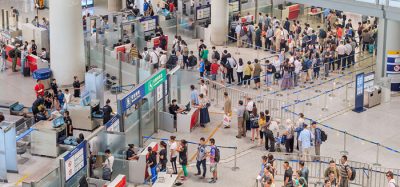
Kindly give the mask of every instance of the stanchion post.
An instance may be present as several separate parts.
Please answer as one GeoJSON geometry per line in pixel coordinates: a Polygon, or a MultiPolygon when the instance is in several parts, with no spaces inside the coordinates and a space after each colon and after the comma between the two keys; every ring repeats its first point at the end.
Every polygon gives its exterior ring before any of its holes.
{"type": "Polygon", "coordinates": [[[349,83],[345,85],[345,100],[344,98],[343,102],[348,103],[349,103],[348,96],[348,88],[350,83],[349,83]]]}
{"type": "Polygon", "coordinates": [[[381,166],[380,162],[379,164],[379,159],[380,145],[379,143],[375,144],[377,145],[376,160],[376,162],[372,165],[375,166],[381,166]]]}
{"type": "Polygon", "coordinates": [[[336,86],[335,80],[334,82],[333,80],[332,86],[332,90],[331,94],[328,95],[331,97],[335,97],[334,91],[336,86]]]}
{"type": "Polygon", "coordinates": [[[237,147],[235,147],[234,150],[234,165],[232,169],[234,171],[238,170],[239,168],[237,165],[237,147]]]}
{"type": "Polygon", "coordinates": [[[328,111],[327,104],[327,93],[329,92],[325,92],[324,97],[324,106],[321,110],[325,112],[328,111]]]}
{"type": "Polygon", "coordinates": [[[344,131],[344,145],[343,143],[344,147],[344,150],[339,153],[342,155],[348,155],[348,151],[346,150],[347,136],[347,131],[344,131]]]}

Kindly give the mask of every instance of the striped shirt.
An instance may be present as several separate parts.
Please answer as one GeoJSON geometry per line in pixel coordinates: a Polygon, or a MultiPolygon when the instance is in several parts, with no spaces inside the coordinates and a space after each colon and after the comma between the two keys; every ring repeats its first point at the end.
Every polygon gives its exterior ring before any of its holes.
{"type": "Polygon", "coordinates": [[[348,171],[347,173],[348,167],[349,167],[347,162],[345,163],[344,164],[340,166],[340,175],[342,178],[343,179],[347,179],[348,177],[348,171]]]}

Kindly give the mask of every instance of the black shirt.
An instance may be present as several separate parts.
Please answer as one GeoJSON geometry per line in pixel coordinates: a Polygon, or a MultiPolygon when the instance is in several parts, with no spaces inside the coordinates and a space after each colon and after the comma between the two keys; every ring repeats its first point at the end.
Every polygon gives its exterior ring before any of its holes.
{"type": "Polygon", "coordinates": [[[179,153],[179,160],[181,165],[187,165],[187,148],[185,145],[179,153]]]}
{"type": "Polygon", "coordinates": [[[284,180],[285,182],[286,178],[289,178],[288,183],[291,184],[292,184],[292,178],[293,172],[291,167],[290,167],[286,170],[285,171],[284,176],[284,180]]]}
{"type": "Polygon", "coordinates": [[[74,81],[73,85],[74,91],[74,97],[80,97],[80,85],[79,81],[74,81]]]}
{"type": "Polygon", "coordinates": [[[126,159],[129,160],[129,158],[133,157],[135,154],[135,153],[132,149],[128,149],[126,153],[126,159]]]}
{"type": "Polygon", "coordinates": [[[107,123],[111,118],[111,113],[113,112],[112,109],[109,105],[105,105],[103,108],[103,114],[104,112],[103,120],[103,124],[107,123]]]}
{"type": "Polygon", "coordinates": [[[46,109],[51,109],[52,104],[52,100],[50,100],[46,99],[44,102],[44,107],[45,105],[46,109]]]}
{"type": "Polygon", "coordinates": [[[53,91],[54,94],[57,94],[58,86],[56,83],[50,83],[50,86],[53,91]]]}
{"type": "Polygon", "coordinates": [[[73,130],[72,121],[70,117],[64,117],[64,122],[67,126],[67,136],[73,136],[73,130]],[[71,133],[70,131],[71,128],[71,133]]]}
{"type": "Polygon", "coordinates": [[[171,114],[175,115],[174,116],[174,120],[177,120],[177,111],[179,108],[179,106],[175,105],[170,105],[169,108],[170,115],[171,114]]]}
{"type": "Polygon", "coordinates": [[[157,157],[155,152],[153,152],[149,155],[148,160],[147,164],[148,163],[153,163],[149,166],[152,168],[156,166],[157,164],[157,157]]]}
{"type": "Polygon", "coordinates": [[[167,157],[167,150],[166,149],[162,149],[159,153],[160,157],[160,163],[166,164],[168,160],[167,157]],[[163,157],[161,160],[161,155],[163,157]]]}

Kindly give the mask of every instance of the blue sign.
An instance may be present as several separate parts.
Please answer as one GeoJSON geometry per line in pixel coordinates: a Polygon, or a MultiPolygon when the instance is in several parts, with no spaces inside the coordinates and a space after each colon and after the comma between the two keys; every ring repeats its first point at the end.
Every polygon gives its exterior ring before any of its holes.
{"type": "Polygon", "coordinates": [[[141,85],[129,94],[122,99],[121,100],[121,111],[119,111],[120,113],[121,114],[126,111],[135,104],[146,95],[145,90],[145,85],[141,85]]]}
{"type": "Polygon", "coordinates": [[[359,113],[364,111],[364,73],[359,73],[361,74],[357,74],[356,76],[355,85],[356,83],[355,96],[355,108],[352,110],[359,113]]]}
{"type": "Polygon", "coordinates": [[[104,125],[107,131],[118,131],[119,133],[119,121],[120,115],[117,114],[115,115],[104,125]]]}
{"type": "Polygon", "coordinates": [[[86,140],[85,140],[78,145],[71,151],[66,155],[64,156],[65,168],[65,179],[67,183],[76,173],[77,173],[87,165],[86,152],[86,140]]]}

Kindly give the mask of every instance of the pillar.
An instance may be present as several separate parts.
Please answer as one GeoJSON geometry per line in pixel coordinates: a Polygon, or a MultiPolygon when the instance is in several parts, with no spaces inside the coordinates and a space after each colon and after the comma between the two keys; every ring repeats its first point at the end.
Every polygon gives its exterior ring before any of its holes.
{"type": "Polygon", "coordinates": [[[121,10],[122,8],[122,0],[108,0],[108,11],[111,12],[116,12],[121,10]]]}
{"type": "Polygon", "coordinates": [[[211,0],[211,14],[210,35],[211,44],[223,46],[225,42],[227,39],[228,31],[229,25],[228,27],[229,12],[229,8],[228,1],[226,0],[211,0]]]}
{"type": "Polygon", "coordinates": [[[51,68],[54,77],[57,81],[59,85],[71,85],[73,82],[73,77],[77,76],[81,81],[84,80],[85,68],[84,43],[83,30],[81,0],[49,0],[50,36],[50,50],[51,68]]]}

